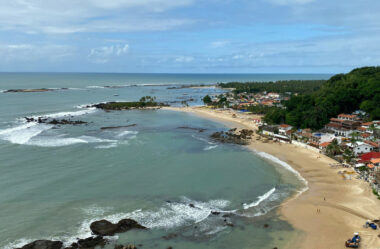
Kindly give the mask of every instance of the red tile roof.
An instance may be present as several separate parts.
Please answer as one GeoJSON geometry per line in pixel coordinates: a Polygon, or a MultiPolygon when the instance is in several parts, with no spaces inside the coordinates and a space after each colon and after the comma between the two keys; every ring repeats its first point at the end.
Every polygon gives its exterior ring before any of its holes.
{"type": "Polygon", "coordinates": [[[364,133],[360,135],[363,136],[361,137],[367,138],[371,136],[372,135],[368,133],[364,133]]]}
{"type": "Polygon", "coordinates": [[[362,131],[366,131],[367,129],[363,127],[358,127],[357,130],[362,131]]]}
{"type": "Polygon", "coordinates": [[[368,161],[374,158],[380,158],[380,152],[368,152],[370,153],[366,153],[362,155],[361,156],[361,161],[368,161]]]}
{"type": "Polygon", "coordinates": [[[321,143],[319,146],[323,148],[327,147],[331,142],[323,142],[325,143],[321,143]]]}
{"type": "Polygon", "coordinates": [[[365,126],[369,126],[375,123],[373,122],[365,122],[367,123],[363,123],[361,124],[365,126]]]}
{"type": "Polygon", "coordinates": [[[343,114],[339,114],[338,117],[350,118],[354,118],[358,116],[357,115],[343,114]]]}
{"type": "Polygon", "coordinates": [[[376,143],[372,141],[365,140],[364,142],[368,144],[373,146],[374,147],[379,147],[379,144],[376,143]]]}
{"type": "Polygon", "coordinates": [[[281,124],[280,127],[283,128],[287,128],[292,127],[290,125],[286,124],[281,124]]]}

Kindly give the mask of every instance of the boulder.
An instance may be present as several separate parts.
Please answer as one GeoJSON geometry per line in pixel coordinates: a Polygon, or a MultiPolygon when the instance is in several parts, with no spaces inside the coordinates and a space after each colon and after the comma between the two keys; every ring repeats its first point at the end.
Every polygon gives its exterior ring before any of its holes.
{"type": "Polygon", "coordinates": [[[61,249],[63,245],[64,244],[60,241],[41,240],[40,240],[36,240],[38,241],[35,241],[23,246],[23,247],[16,249],[61,249]]]}
{"type": "Polygon", "coordinates": [[[92,249],[98,246],[104,247],[107,242],[107,240],[100,236],[96,236],[98,237],[91,237],[84,239],[79,239],[77,243],[79,248],[82,249],[92,249]]]}
{"type": "Polygon", "coordinates": [[[147,228],[139,224],[135,221],[131,219],[122,219],[124,220],[120,220],[117,224],[114,224],[106,220],[94,221],[96,222],[91,223],[90,228],[93,233],[97,235],[104,236],[112,236],[117,233],[121,233],[126,232],[131,229],[145,229],[147,228]]]}

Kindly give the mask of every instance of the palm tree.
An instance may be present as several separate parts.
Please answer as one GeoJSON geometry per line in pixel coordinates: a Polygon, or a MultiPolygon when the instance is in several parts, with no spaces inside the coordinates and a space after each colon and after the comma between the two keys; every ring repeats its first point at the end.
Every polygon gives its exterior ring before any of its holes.
{"type": "Polygon", "coordinates": [[[339,145],[337,140],[335,139],[327,146],[326,150],[327,154],[331,156],[334,156],[341,153],[341,149],[339,145]]]}

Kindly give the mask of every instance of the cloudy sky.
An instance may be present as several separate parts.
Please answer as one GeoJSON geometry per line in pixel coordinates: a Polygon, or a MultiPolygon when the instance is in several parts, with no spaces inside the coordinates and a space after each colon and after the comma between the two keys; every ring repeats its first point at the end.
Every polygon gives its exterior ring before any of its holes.
{"type": "Polygon", "coordinates": [[[0,71],[77,72],[138,72],[251,73],[331,73],[346,72],[356,67],[380,64],[380,0],[374,0],[11,0],[0,0],[0,71]]]}

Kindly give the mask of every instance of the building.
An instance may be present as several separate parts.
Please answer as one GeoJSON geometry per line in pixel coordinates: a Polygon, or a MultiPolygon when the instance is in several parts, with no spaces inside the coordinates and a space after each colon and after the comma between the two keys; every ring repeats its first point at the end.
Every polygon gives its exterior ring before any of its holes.
{"type": "Polygon", "coordinates": [[[349,143],[345,145],[350,148],[351,148],[355,155],[357,155],[370,152],[375,148],[371,145],[363,142],[358,142],[356,143],[349,143]]]}
{"type": "Polygon", "coordinates": [[[262,130],[263,135],[271,136],[275,136],[273,135],[278,134],[278,127],[276,126],[264,126],[263,125],[262,130]]]}
{"type": "Polygon", "coordinates": [[[359,120],[358,115],[354,114],[339,114],[338,117],[338,119],[342,120],[346,120],[355,121],[359,120]]]}
{"type": "Polygon", "coordinates": [[[337,118],[331,118],[329,123],[325,126],[325,129],[329,132],[333,133],[337,136],[350,137],[351,133],[356,132],[359,127],[361,126],[361,122],[358,120],[357,115],[353,115],[341,114],[337,116],[339,117],[337,118]]]}
{"type": "Polygon", "coordinates": [[[290,131],[292,128],[292,126],[285,124],[281,124],[279,127],[279,134],[282,135],[286,136],[288,131],[290,131]]]}

